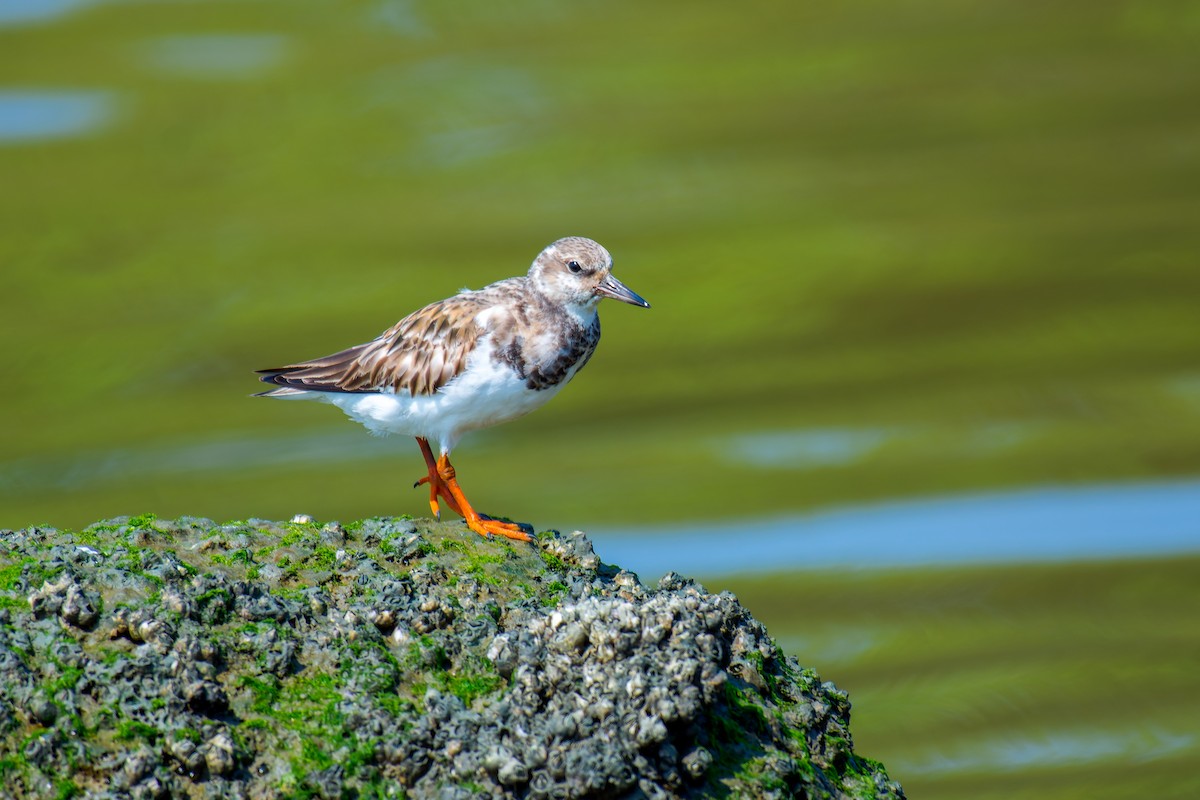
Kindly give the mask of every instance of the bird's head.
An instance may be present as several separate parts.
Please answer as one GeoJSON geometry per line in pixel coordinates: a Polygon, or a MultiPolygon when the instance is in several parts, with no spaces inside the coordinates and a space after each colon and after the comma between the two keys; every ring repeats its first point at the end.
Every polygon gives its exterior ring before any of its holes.
{"type": "Polygon", "coordinates": [[[612,275],[612,259],[607,250],[595,241],[581,237],[567,237],[554,242],[545,248],[534,261],[529,272],[529,279],[538,290],[551,300],[580,308],[594,309],[601,299],[608,297],[648,309],[651,305],[612,275]]]}

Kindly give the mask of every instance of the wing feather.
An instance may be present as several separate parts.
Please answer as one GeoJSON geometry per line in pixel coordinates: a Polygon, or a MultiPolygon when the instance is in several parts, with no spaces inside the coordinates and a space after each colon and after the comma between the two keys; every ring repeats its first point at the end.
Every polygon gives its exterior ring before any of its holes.
{"type": "Polygon", "coordinates": [[[405,390],[414,395],[431,395],[463,371],[472,350],[485,330],[474,320],[486,303],[475,293],[465,293],[429,305],[409,315],[374,340],[322,358],[274,369],[260,370],[261,380],[281,387],[261,394],[271,396],[295,395],[298,391],[315,391],[361,393],[405,390]]]}

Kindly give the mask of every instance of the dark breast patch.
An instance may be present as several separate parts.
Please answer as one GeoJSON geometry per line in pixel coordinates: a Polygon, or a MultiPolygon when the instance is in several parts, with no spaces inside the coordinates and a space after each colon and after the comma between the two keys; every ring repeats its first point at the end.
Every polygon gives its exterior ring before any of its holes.
{"type": "Polygon", "coordinates": [[[509,366],[520,378],[524,379],[528,377],[526,364],[523,353],[524,347],[524,337],[516,335],[507,346],[497,347],[493,353],[492,358],[499,363],[509,366]]]}
{"type": "Polygon", "coordinates": [[[581,370],[597,346],[600,334],[599,317],[586,329],[576,324],[571,332],[563,337],[556,357],[529,370],[526,382],[528,389],[541,390],[555,386],[563,382],[572,368],[578,363],[581,370]]]}
{"type": "MultiPolygon", "coordinates": [[[[529,338],[513,331],[509,343],[494,349],[492,356],[494,360],[511,368],[521,379],[525,380],[527,388],[538,391],[553,387],[563,382],[576,364],[581,369],[590,358],[596,347],[600,337],[600,325],[598,317],[586,328],[578,323],[573,317],[557,308],[550,318],[549,330],[557,331],[557,346],[551,350],[551,357],[537,358],[537,351],[546,347],[535,348],[529,338]]],[[[544,313],[547,309],[538,308],[544,313]]]]}

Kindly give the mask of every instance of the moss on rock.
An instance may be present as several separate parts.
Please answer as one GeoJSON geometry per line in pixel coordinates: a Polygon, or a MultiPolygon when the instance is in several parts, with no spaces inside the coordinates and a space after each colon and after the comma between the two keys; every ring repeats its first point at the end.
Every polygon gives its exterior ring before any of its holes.
{"type": "Polygon", "coordinates": [[[543,534],[534,545],[482,540],[459,524],[397,518],[321,524],[301,516],[290,522],[166,520],[143,516],[103,521],[78,532],[39,528],[0,532],[0,778],[13,798],[106,797],[385,798],[904,797],[880,764],[853,753],[847,695],[781,653],[762,626],[728,593],[715,595],[673,573],[648,589],[633,574],[602,563],[583,534],[543,534]]]}

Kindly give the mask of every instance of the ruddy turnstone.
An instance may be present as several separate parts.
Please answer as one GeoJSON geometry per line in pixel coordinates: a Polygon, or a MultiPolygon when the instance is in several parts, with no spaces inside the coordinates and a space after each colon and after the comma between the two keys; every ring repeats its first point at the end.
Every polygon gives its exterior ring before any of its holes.
{"type": "Polygon", "coordinates": [[[274,369],[260,370],[261,380],[279,387],[255,396],[312,399],[332,403],[378,436],[395,433],[415,436],[427,464],[427,474],[413,485],[429,484],[431,511],[440,518],[440,500],[465,519],[470,529],[484,536],[498,535],[519,540],[532,539],[521,525],[500,521],[477,512],[464,496],[448,456],[463,434],[519,418],[546,403],[582,369],[596,348],[601,331],[596,307],[605,296],[648,309],[650,304],[612,276],[612,258],[605,248],[588,238],[567,237],[550,244],[537,256],[526,276],[506,279],[475,291],[467,290],[414,312],[371,341],[325,357],[274,369]],[[440,454],[435,461],[429,441],[437,442],[440,454]]]}

